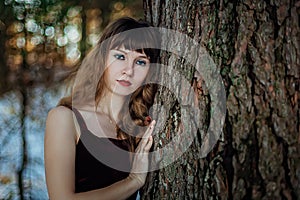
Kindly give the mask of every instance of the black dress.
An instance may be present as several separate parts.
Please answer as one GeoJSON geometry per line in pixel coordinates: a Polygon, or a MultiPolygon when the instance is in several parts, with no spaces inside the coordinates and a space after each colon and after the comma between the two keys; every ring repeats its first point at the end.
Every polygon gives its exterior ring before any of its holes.
{"type": "MultiPolygon", "coordinates": [[[[129,176],[130,167],[129,146],[126,140],[122,140],[110,138],[102,138],[98,137],[89,131],[85,123],[83,118],[76,108],[72,108],[73,112],[74,112],[78,122],[80,128],[81,134],[78,142],[76,146],[75,169],[75,191],[76,193],[89,191],[106,187],[114,183],[124,179],[129,176]],[[103,156],[108,157],[118,164],[122,165],[124,169],[129,169],[125,171],[120,171],[104,164],[91,153],[91,149],[97,150],[103,156]],[[126,151],[126,154],[123,154],[122,157],[113,155],[115,150],[113,147],[114,145],[126,151]]],[[[127,199],[135,200],[137,196],[137,191],[127,199]]]]}

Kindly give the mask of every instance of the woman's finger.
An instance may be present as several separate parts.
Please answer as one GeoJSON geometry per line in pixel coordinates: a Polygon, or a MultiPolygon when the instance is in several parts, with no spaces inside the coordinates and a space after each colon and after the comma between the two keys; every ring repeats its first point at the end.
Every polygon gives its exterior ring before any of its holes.
{"type": "Polygon", "coordinates": [[[140,151],[144,151],[146,149],[144,148],[149,149],[150,149],[152,145],[153,139],[151,135],[154,129],[154,126],[156,122],[155,121],[154,119],[150,124],[140,141],[138,146],[136,150],[136,152],[140,151]]]}
{"type": "Polygon", "coordinates": [[[151,123],[144,135],[141,139],[140,143],[142,147],[143,146],[146,145],[148,143],[148,139],[153,135],[150,134],[152,134],[154,129],[155,121],[151,122],[151,123]]]}
{"type": "Polygon", "coordinates": [[[156,121],[154,119],[150,124],[142,138],[148,138],[152,133],[153,132],[156,121]]]}
{"type": "Polygon", "coordinates": [[[148,152],[150,149],[153,143],[153,138],[151,135],[148,139],[148,140],[144,148],[144,150],[148,152]]]}
{"type": "Polygon", "coordinates": [[[137,149],[137,153],[139,151],[149,151],[152,145],[153,141],[153,137],[151,136],[147,138],[142,138],[142,140],[141,140],[137,149]]]}

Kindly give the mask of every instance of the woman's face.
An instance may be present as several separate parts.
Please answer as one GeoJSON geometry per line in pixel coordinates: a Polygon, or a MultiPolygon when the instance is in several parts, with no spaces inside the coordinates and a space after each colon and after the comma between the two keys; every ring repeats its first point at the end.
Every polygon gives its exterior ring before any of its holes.
{"type": "Polygon", "coordinates": [[[115,94],[123,96],[126,96],[134,92],[137,88],[141,86],[147,75],[149,70],[150,65],[150,61],[146,54],[126,49],[124,47],[120,47],[115,49],[111,49],[108,54],[107,61],[106,72],[105,74],[106,84],[109,90],[115,94]]]}

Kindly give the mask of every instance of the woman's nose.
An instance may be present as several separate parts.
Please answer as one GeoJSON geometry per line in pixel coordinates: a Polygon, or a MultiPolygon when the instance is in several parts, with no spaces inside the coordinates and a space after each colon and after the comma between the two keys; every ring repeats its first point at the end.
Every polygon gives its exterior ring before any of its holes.
{"type": "Polygon", "coordinates": [[[134,61],[131,59],[129,59],[126,63],[123,70],[123,73],[129,75],[127,76],[132,76],[134,72],[134,61]]]}

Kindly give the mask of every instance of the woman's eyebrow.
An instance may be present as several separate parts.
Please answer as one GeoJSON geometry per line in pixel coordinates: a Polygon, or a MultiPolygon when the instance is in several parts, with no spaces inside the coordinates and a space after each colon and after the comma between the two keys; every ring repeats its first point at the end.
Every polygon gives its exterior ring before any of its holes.
{"type": "Polygon", "coordinates": [[[141,55],[137,57],[148,59],[150,58],[144,55],[141,55]]]}
{"type": "MultiPolygon", "coordinates": [[[[150,58],[146,56],[146,55],[136,51],[134,51],[140,54],[138,57],[148,59],[150,58]]],[[[125,54],[128,54],[130,52],[123,51],[125,50],[117,49],[112,49],[118,51],[119,51],[125,54]]]]}
{"type": "Polygon", "coordinates": [[[121,52],[125,54],[129,53],[125,51],[120,49],[111,49],[113,50],[121,52]]]}

